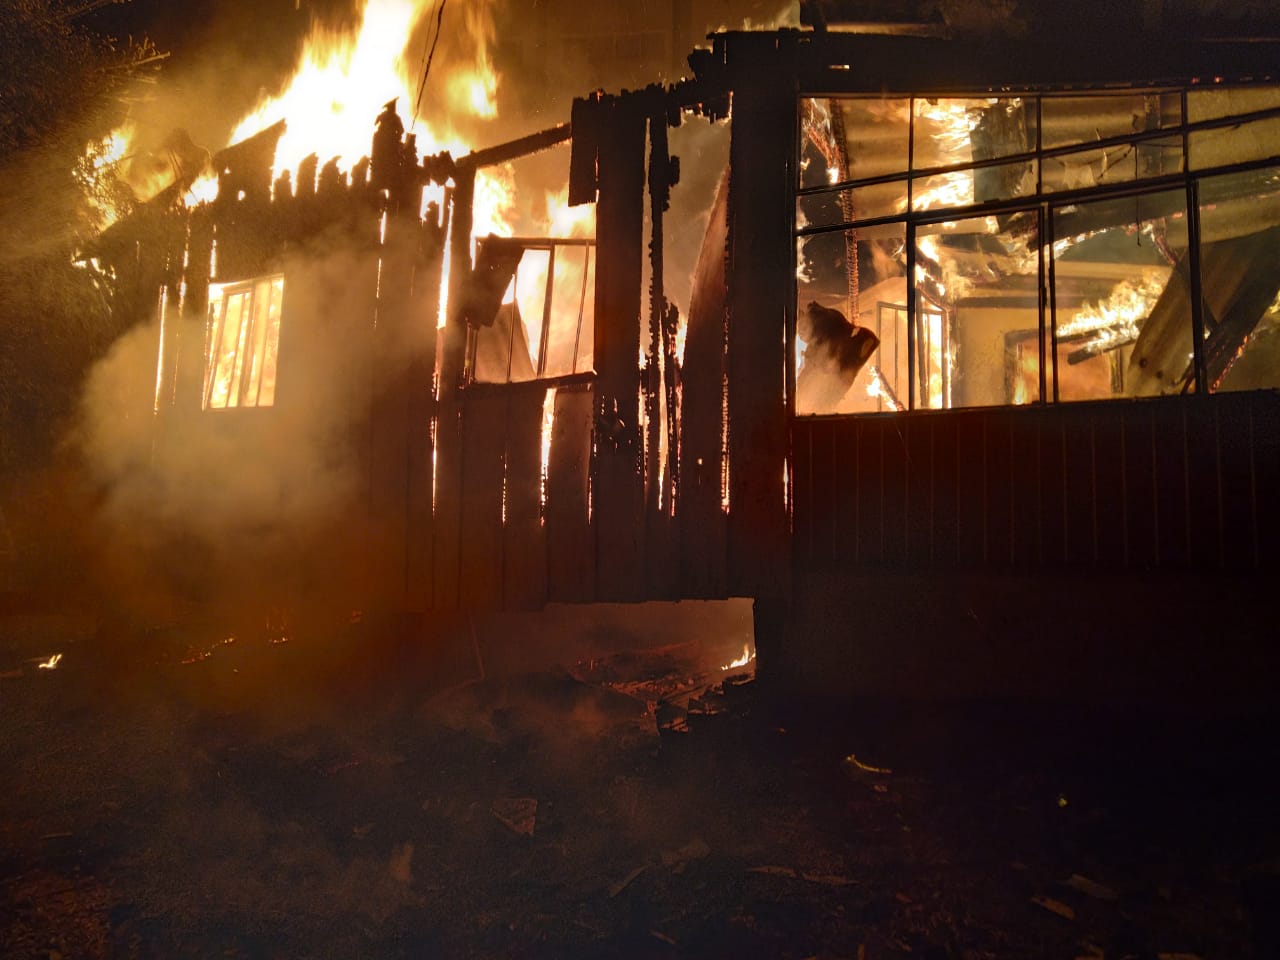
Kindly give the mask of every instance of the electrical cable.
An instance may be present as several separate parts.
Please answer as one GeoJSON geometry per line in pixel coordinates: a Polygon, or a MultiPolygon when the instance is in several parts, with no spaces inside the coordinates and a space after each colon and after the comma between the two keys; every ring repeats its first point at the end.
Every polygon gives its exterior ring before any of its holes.
{"type": "Polygon", "coordinates": [[[415,126],[419,112],[422,98],[436,48],[441,32],[443,15],[447,0],[438,0],[436,7],[436,15],[435,32],[428,49],[422,71],[422,78],[419,85],[411,122],[411,129],[415,126]]]}

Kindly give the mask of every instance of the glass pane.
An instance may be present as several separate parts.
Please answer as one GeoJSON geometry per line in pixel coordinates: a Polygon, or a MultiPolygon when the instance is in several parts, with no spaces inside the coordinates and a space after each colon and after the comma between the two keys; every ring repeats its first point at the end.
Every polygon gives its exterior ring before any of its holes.
{"type": "Polygon", "coordinates": [[[823,234],[798,239],[796,378],[796,409],[799,414],[851,413],[904,408],[906,401],[907,365],[905,306],[907,294],[905,272],[905,224],[895,223],[868,228],[823,234]]]}
{"type": "Polygon", "coordinates": [[[1187,96],[1188,108],[1188,119],[1190,123],[1235,116],[1256,111],[1280,108],[1280,86],[1254,86],[1241,88],[1202,88],[1189,91],[1187,96]]]}
{"type": "Polygon", "coordinates": [[[1275,252],[1280,249],[1280,166],[1256,171],[1202,179],[1199,192],[1201,231],[1200,263],[1205,337],[1204,353],[1209,390],[1217,391],[1280,388],[1280,263],[1275,252]]]}
{"type": "Polygon", "coordinates": [[[958,207],[1009,199],[1022,196],[1034,195],[1036,188],[1035,161],[1020,161],[1014,163],[961,171],[955,171],[916,179],[913,183],[912,205],[914,210],[920,211],[958,207]]]}
{"type": "Polygon", "coordinates": [[[912,333],[917,407],[933,409],[1025,403],[1039,399],[1038,369],[1033,377],[1019,374],[1033,356],[1038,366],[1039,294],[1038,216],[1031,211],[1016,216],[971,218],[940,224],[924,225],[917,229],[915,283],[917,301],[912,333]]]}
{"type": "Polygon", "coordinates": [[[1056,368],[1060,400],[1082,400],[1178,393],[1187,388],[1192,378],[1192,343],[1184,192],[1168,192],[1079,204],[1054,213],[1055,332],[1060,351],[1056,368]]]}
{"type": "Polygon", "coordinates": [[[835,226],[840,224],[901,214],[906,210],[906,179],[856,188],[797,197],[797,228],[802,229],[807,226],[835,226]]]}
{"type": "Polygon", "coordinates": [[[1181,120],[1181,99],[1177,93],[1119,93],[1087,96],[1043,97],[1041,103],[1042,146],[1046,149],[1124,136],[1137,131],[1149,131],[1178,126],[1181,120]]]}
{"type": "Polygon", "coordinates": [[[801,136],[800,187],[810,187],[850,180],[863,179],[905,172],[908,165],[909,130],[909,98],[859,98],[805,99],[801,101],[801,136]]]}
{"type": "Polygon", "coordinates": [[[1086,149],[1071,153],[1046,157],[1043,162],[1043,191],[1050,192],[1084,189],[1110,184],[1124,183],[1182,172],[1182,141],[1178,135],[1133,143],[1119,144],[1104,148],[1086,149]]]}
{"type": "Polygon", "coordinates": [[[1189,137],[1190,166],[1193,171],[1232,164],[1280,157],[1280,117],[1243,124],[1239,126],[1193,132],[1189,137]]]}
{"type": "Polygon", "coordinates": [[[1034,103],[1020,98],[917,98],[915,102],[915,122],[912,167],[917,170],[935,167],[961,165],[1034,151],[1036,141],[1034,103]]]}
{"type": "Polygon", "coordinates": [[[269,279],[256,283],[253,301],[253,320],[246,345],[246,385],[243,395],[243,406],[257,406],[262,374],[271,297],[271,284],[269,279]]]}
{"type": "MultiPolygon", "coordinates": [[[[516,308],[515,315],[521,322],[513,331],[507,323],[510,358],[510,382],[533,379],[537,368],[545,306],[547,302],[547,280],[551,254],[549,250],[526,250],[516,271],[513,281],[516,308]]],[[[510,319],[510,309],[499,312],[499,320],[494,326],[501,326],[504,318],[510,319]]],[[[511,303],[510,297],[504,297],[504,306],[511,303]]]]}
{"type": "Polygon", "coordinates": [[[557,246],[555,256],[555,273],[544,376],[553,377],[589,370],[579,362],[575,369],[575,354],[583,348],[583,336],[593,324],[594,282],[594,252],[590,246],[557,246]]]}
{"type": "Polygon", "coordinates": [[[257,402],[259,406],[268,406],[274,404],[278,364],[279,342],[284,280],[283,276],[278,276],[270,281],[266,325],[265,343],[262,361],[262,379],[257,402]]]}
{"type": "MultiPolygon", "coordinates": [[[[1235,126],[1195,132],[1189,138],[1190,162],[1192,169],[1205,169],[1215,166],[1280,156],[1280,116],[1235,126]]],[[[1260,87],[1192,90],[1188,94],[1188,114],[1191,122],[1224,118],[1268,110],[1280,110],[1280,87],[1260,87]]]]}
{"type": "Polygon", "coordinates": [[[235,398],[232,392],[232,382],[236,364],[237,351],[249,296],[248,291],[226,294],[221,307],[223,317],[210,360],[212,372],[208,406],[217,409],[235,405],[235,398]]]}

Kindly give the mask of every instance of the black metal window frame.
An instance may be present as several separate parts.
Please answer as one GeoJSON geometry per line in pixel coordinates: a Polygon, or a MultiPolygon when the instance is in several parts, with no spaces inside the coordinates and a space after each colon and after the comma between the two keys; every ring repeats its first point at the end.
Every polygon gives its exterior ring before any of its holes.
{"type": "MultiPolygon", "coordinates": [[[[1185,192],[1188,223],[1188,253],[1192,295],[1193,391],[1205,392],[1204,323],[1200,285],[1199,184],[1207,178],[1259,170],[1280,165],[1280,153],[1226,165],[1190,170],[1190,141],[1192,134],[1280,118],[1280,106],[1188,123],[1188,94],[1197,90],[1280,88],[1280,84],[1271,81],[1255,84],[1227,84],[1210,87],[1181,85],[1060,90],[974,89],[931,93],[895,91],[799,91],[795,122],[801,123],[801,101],[819,99],[908,100],[907,167],[904,171],[805,187],[793,182],[793,216],[801,197],[835,196],[845,191],[899,182],[904,184],[905,211],[818,225],[792,226],[795,240],[877,226],[903,225],[906,243],[908,385],[907,411],[933,409],[918,407],[916,357],[913,336],[918,295],[914,257],[917,227],[990,215],[1035,211],[1038,219],[1039,280],[1040,388],[1036,404],[1060,403],[1056,360],[1050,378],[1045,368],[1048,355],[1057,351],[1054,257],[1044,257],[1045,238],[1053,236],[1054,211],[1082,202],[1142,196],[1181,187],[1185,192]],[[1036,147],[1031,150],[973,162],[914,168],[917,100],[1016,99],[1035,99],[1036,147]],[[1043,149],[1041,109],[1046,99],[1145,95],[1179,95],[1180,121],[1155,129],[1043,149]],[[1104,149],[1177,139],[1180,143],[1180,171],[1076,189],[1043,192],[1043,160],[1104,149]],[[1036,194],[957,206],[914,211],[914,183],[927,177],[1018,164],[1036,164],[1036,194]]],[[[795,342],[794,316],[789,322],[789,341],[795,342]]],[[[797,130],[796,142],[803,147],[803,131],[797,130]]]]}

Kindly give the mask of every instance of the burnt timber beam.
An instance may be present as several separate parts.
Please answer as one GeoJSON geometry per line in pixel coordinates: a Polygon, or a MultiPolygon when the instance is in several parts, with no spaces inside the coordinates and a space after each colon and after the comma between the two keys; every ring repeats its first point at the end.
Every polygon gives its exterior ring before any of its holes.
{"type": "Polygon", "coordinates": [[[509,142],[473,152],[460,159],[458,164],[465,164],[475,169],[504,163],[539,152],[571,139],[573,131],[571,123],[564,123],[509,142]]]}
{"type": "Polygon", "coordinates": [[[773,60],[765,49],[755,79],[734,91],[728,202],[728,340],[729,506],[727,540],[730,594],[766,598],[786,598],[790,585],[790,542],[784,484],[788,461],[788,429],[785,379],[787,334],[794,305],[792,231],[794,215],[791,198],[797,149],[794,140],[797,127],[795,91],[767,67],[773,60]]]}
{"type": "Polygon", "coordinates": [[[467,336],[464,310],[472,268],[470,249],[476,168],[469,163],[459,163],[449,197],[451,222],[446,255],[450,263],[447,316],[440,345],[437,418],[436,425],[436,471],[432,590],[434,609],[451,612],[458,608],[460,594],[461,528],[463,449],[462,421],[463,407],[459,393],[463,376],[467,336]]]}
{"type": "Polygon", "coordinates": [[[594,351],[598,375],[596,401],[596,491],[595,503],[597,594],[599,600],[639,600],[647,593],[644,572],[644,495],[640,411],[640,377],[639,362],[647,109],[640,97],[604,97],[598,102],[601,134],[598,147],[597,251],[594,351]]]}

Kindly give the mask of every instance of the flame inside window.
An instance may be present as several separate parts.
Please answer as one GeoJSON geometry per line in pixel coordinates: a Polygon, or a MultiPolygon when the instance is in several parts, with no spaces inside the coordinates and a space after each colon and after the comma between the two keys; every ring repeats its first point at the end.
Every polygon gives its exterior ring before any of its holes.
{"type": "Polygon", "coordinates": [[[270,406],[274,404],[276,385],[281,311],[284,285],[283,275],[278,274],[240,283],[210,285],[209,293],[209,312],[206,343],[205,383],[202,407],[206,409],[270,406]]]}

